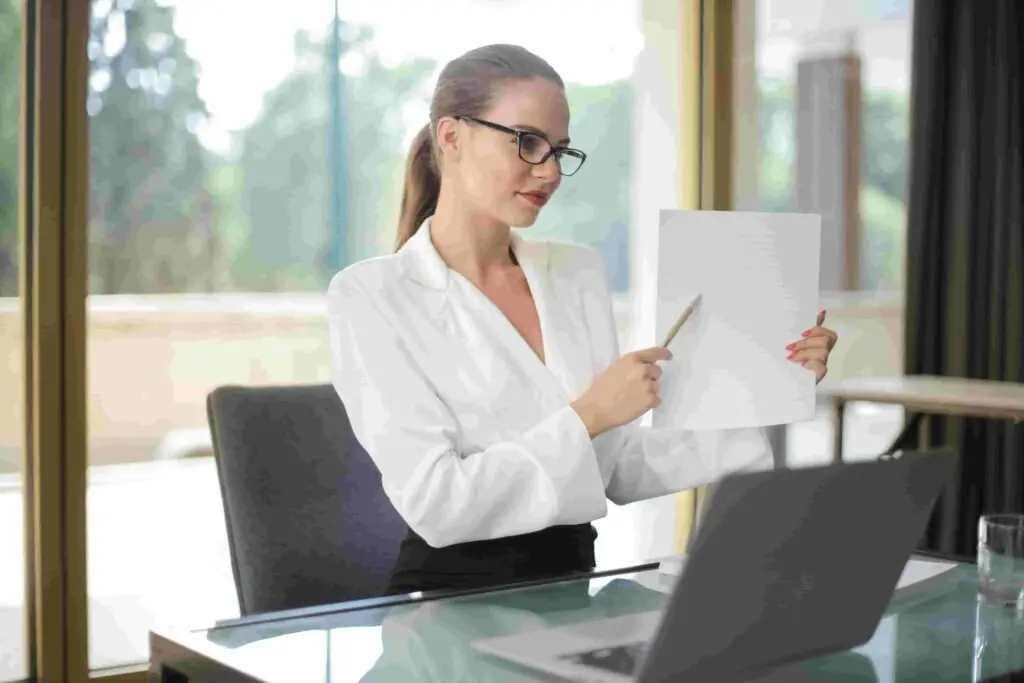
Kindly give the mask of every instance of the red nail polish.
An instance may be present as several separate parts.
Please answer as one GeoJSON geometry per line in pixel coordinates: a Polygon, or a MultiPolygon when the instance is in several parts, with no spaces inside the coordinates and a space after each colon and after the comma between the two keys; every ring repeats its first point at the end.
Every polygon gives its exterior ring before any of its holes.
{"type": "Polygon", "coordinates": [[[788,356],[787,355],[787,360],[792,360],[796,354],[796,352],[792,353],[788,356]]]}
{"type": "Polygon", "coordinates": [[[800,335],[804,337],[805,337],[809,335],[810,334],[810,330],[806,330],[800,335]]]}
{"type": "Polygon", "coordinates": [[[795,343],[792,343],[784,347],[788,350],[793,350],[795,346],[795,343]]]}

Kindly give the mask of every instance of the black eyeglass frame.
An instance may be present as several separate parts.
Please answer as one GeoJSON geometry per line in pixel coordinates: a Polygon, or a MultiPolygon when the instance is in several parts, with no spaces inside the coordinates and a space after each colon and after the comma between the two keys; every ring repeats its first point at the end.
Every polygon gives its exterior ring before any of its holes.
{"type": "Polygon", "coordinates": [[[494,130],[516,136],[518,157],[525,163],[532,165],[540,165],[544,163],[553,155],[558,155],[556,159],[559,163],[560,174],[565,177],[571,176],[578,172],[585,162],[587,156],[582,150],[563,146],[556,146],[542,134],[532,131],[517,130],[494,122],[471,116],[460,116],[453,116],[456,120],[471,121],[490,128],[494,130]],[[541,139],[549,146],[549,150],[543,156],[540,161],[532,162],[524,158],[522,152],[523,138],[528,135],[541,139]],[[579,165],[570,173],[565,173],[562,169],[561,154],[569,151],[572,155],[578,155],[580,160],[579,165]]]}

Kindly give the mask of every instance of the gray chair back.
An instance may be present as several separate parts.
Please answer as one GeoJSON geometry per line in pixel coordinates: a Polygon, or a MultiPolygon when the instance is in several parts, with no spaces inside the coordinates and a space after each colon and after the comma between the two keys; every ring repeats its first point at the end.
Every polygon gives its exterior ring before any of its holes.
{"type": "Polygon", "coordinates": [[[208,394],[207,409],[226,521],[232,566],[242,616],[379,596],[383,594],[401,542],[408,528],[383,491],[379,471],[353,434],[343,404],[331,384],[307,386],[263,387],[224,386],[208,394]]]}

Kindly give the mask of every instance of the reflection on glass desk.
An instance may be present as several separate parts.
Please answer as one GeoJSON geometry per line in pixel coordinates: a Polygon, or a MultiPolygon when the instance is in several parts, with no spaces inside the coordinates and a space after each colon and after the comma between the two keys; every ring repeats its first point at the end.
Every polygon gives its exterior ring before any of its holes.
{"type": "MultiPolygon", "coordinates": [[[[151,633],[151,680],[285,683],[427,681],[439,683],[558,680],[476,651],[471,645],[474,640],[603,618],[662,609],[675,578],[652,565],[595,574],[581,578],[487,591],[394,597],[242,618],[200,630],[151,633]]],[[[870,642],[845,653],[811,659],[796,665],[800,680],[901,682],[906,681],[1024,681],[1024,615],[988,606],[979,600],[976,566],[962,565],[927,588],[893,600],[870,642]]],[[[714,619],[717,615],[705,614],[693,618],[714,619]]],[[[729,605],[723,605],[720,618],[728,614],[729,605]]]]}

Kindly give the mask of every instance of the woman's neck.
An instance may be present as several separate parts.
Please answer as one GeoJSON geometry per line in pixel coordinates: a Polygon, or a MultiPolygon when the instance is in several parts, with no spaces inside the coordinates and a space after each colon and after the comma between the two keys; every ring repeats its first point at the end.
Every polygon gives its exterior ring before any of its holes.
{"type": "Polygon", "coordinates": [[[481,283],[506,270],[513,265],[511,253],[511,236],[509,226],[476,217],[463,205],[459,205],[442,191],[437,207],[430,223],[431,239],[436,250],[449,267],[476,283],[481,283]]]}

